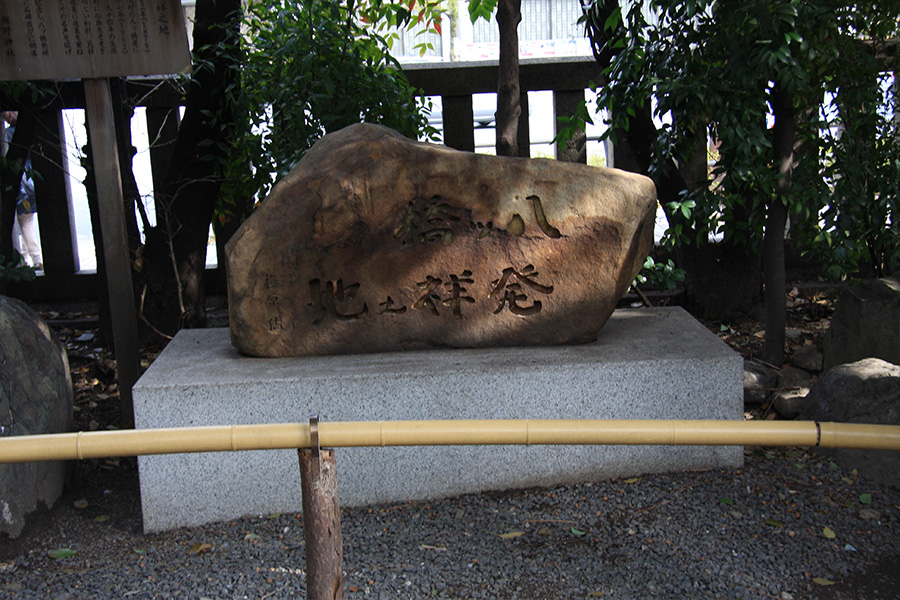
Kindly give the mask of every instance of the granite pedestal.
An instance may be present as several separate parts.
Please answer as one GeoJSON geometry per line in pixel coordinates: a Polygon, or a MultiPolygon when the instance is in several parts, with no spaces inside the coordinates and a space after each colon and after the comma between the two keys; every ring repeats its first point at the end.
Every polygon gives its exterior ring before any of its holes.
{"type": "MultiPolygon", "coordinates": [[[[182,330],[133,388],[136,428],[152,428],[308,421],[314,411],[324,421],[456,419],[741,419],[743,415],[742,359],[680,308],[617,310],[594,343],[576,346],[487,349],[450,349],[399,353],[268,359],[243,357],[230,345],[228,329],[182,330]]],[[[336,451],[340,502],[346,506],[424,499],[481,491],[551,485],[675,470],[741,466],[744,452],[738,447],[594,446],[465,446],[451,447],[343,448],[336,451]]],[[[148,532],[237,518],[243,515],[301,511],[298,459],[295,450],[145,456],[139,459],[144,528],[148,532]]]]}

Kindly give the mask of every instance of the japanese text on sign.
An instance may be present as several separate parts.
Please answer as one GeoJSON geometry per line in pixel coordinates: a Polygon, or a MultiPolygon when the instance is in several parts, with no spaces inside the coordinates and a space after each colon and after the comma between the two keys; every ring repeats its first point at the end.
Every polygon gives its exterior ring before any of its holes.
{"type": "Polygon", "coordinates": [[[180,0],[0,0],[0,47],[5,59],[0,62],[0,80],[29,80],[85,78],[180,73],[188,71],[191,64],[180,0]]]}

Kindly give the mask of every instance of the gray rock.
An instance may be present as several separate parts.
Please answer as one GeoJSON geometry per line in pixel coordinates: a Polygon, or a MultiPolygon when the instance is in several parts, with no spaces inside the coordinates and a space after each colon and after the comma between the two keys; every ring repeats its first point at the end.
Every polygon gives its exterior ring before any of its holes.
{"type": "Polygon", "coordinates": [[[824,369],[829,369],[837,365],[854,362],[865,358],[874,357],[896,364],[900,364],[900,273],[889,277],[864,281],[844,291],[839,298],[829,328],[824,335],[824,369]]]}
{"type": "Polygon", "coordinates": [[[782,390],[794,390],[802,388],[810,388],[814,378],[812,374],[803,369],[792,366],[783,367],[778,373],[777,382],[777,387],[782,390]]]}
{"type": "Polygon", "coordinates": [[[876,520],[881,518],[881,513],[877,510],[864,508],[859,510],[859,517],[864,520],[876,520]]]}
{"type": "MultiPolygon", "coordinates": [[[[900,425],[900,366],[875,358],[868,358],[857,362],[840,365],[824,373],[812,387],[800,414],[800,419],[830,422],[900,425]]],[[[848,449],[823,449],[823,453],[835,457],[836,462],[849,469],[856,468],[862,474],[894,487],[900,487],[900,453],[895,452],[848,449]]]]}
{"type": "Polygon", "coordinates": [[[787,390],[779,390],[773,394],[773,408],[779,416],[785,419],[794,419],[798,417],[801,412],[804,403],[809,392],[809,388],[799,388],[787,390]]]}
{"type": "Polygon", "coordinates": [[[794,366],[803,370],[813,372],[821,372],[823,368],[823,356],[816,345],[804,345],[794,351],[791,361],[794,366]]]}
{"type": "MultiPolygon", "coordinates": [[[[73,430],[73,391],[65,349],[35,312],[18,300],[0,296],[0,437],[64,432],[73,430]]],[[[0,536],[18,537],[25,525],[26,516],[43,506],[50,507],[59,498],[65,482],[66,470],[65,462],[0,463],[0,536]]]]}
{"type": "Polygon", "coordinates": [[[785,335],[787,339],[795,340],[799,339],[802,335],[802,331],[796,328],[787,327],[785,330],[785,335]]]}
{"type": "Polygon", "coordinates": [[[773,391],[777,387],[778,375],[775,369],[759,362],[750,360],[744,362],[744,398],[745,404],[758,406],[766,402],[769,392],[773,391]]]}

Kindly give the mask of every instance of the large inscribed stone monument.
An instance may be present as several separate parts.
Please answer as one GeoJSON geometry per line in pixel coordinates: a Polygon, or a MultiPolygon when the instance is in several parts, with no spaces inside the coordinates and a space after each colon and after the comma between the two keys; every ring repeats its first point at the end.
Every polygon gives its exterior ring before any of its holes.
{"type": "Polygon", "coordinates": [[[275,188],[226,246],[232,344],[249,355],[272,357],[391,351],[437,347],[476,347],[580,343],[593,341],[642,265],[652,243],[656,203],[655,184],[640,175],[570,163],[477,155],[413,141],[377,125],[359,124],[323,137],[275,188]]]}

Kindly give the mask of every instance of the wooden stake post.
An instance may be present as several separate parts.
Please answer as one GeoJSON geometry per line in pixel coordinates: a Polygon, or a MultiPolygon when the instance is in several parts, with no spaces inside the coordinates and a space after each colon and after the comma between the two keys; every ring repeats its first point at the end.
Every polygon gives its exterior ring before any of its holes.
{"type": "Polygon", "coordinates": [[[136,312],[124,221],[124,204],[108,78],[135,75],[153,75],[189,72],[191,65],[181,0],[94,0],[89,3],[70,0],[0,0],[0,81],[84,78],[88,127],[99,200],[101,228],[111,312],[123,425],[133,428],[134,420],[131,390],[139,375],[139,354],[136,312]]]}
{"type": "Polygon", "coordinates": [[[340,600],[344,599],[343,582],[342,543],[334,450],[318,448],[318,419],[314,415],[310,420],[310,448],[298,449],[301,478],[303,522],[306,550],[306,579],[308,600],[340,600]]]}
{"type": "Polygon", "coordinates": [[[131,264],[126,239],[123,195],[116,139],[109,79],[84,79],[87,120],[98,198],[107,285],[110,305],[123,426],[129,428],[134,426],[133,400],[130,391],[139,376],[139,353],[138,334],[131,271],[131,264]]]}

